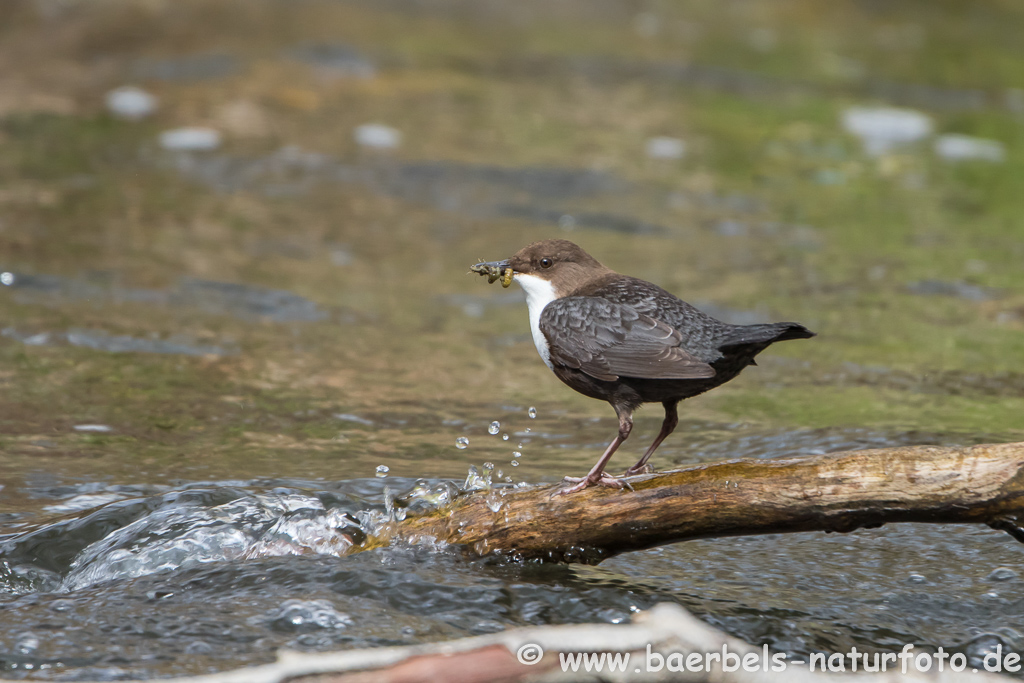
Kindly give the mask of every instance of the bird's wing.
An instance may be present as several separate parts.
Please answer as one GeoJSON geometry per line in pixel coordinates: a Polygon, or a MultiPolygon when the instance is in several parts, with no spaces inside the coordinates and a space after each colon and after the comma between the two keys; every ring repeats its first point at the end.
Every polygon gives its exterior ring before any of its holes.
{"type": "Polygon", "coordinates": [[[596,297],[565,297],[549,303],[540,315],[539,328],[548,340],[551,362],[578,369],[597,379],[612,381],[621,376],[656,379],[694,379],[714,377],[714,369],[680,347],[682,336],[677,330],[628,306],[596,297]]]}

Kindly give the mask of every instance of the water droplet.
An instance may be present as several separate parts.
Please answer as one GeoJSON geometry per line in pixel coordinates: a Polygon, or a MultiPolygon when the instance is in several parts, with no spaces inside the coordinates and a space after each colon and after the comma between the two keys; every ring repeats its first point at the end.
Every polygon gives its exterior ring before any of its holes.
{"type": "Polygon", "coordinates": [[[925,576],[918,573],[911,573],[907,578],[907,583],[923,584],[929,582],[925,576]]]}
{"type": "Polygon", "coordinates": [[[522,449],[523,448],[523,444],[524,443],[520,442],[517,447],[518,449],[522,449]]]}
{"type": "Polygon", "coordinates": [[[13,273],[9,272],[0,273],[0,284],[7,286],[12,285],[15,281],[15,277],[13,273]]]}
{"type": "Polygon", "coordinates": [[[494,469],[494,464],[488,461],[489,462],[484,462],[482,466],[485,471],[490,471],[494,469]]]}
{"type": "Polygon", "coordinates": [[[501,479],[504,475],[503,471],[499,469],[496,473],[495,475],[497,479],[501,479]]]}
{"type": "Polygon", "coordinates": [[[535,419],[537,416],[537,411],[535,407],[531,406],[528,410],[528,415],[531,419],[535,419]]]}
{"type": "Polygon", "coordinates": [[[520,464],[518,460],[513,460],[509,462],[511,466],[516,467],[520,464]]]}
{"type": "Polygon", "coordinates": [[[506,433],[505,432],[502,436],[502,440],[505,441],[509,440],[509,435],[506,433]]]}
{"type": "Polygon", "coordinates": [[[522,453],[518,451],[513,451],[513,453],[512,454],[514,458],[520,458],[522,455],[522,453]]]}
{"type": "Polygon", "coordinates": [[[462,490],[469,491],[484,489],[488,488],[490,482],[483,477],[481,477],[476,467],[476,466],[471,465],[468,470],[467,477],[462,490]]]}
{"type": "Polygon", "coordinates": [[[500,429],[500,424],[497,420],[490,423],[488,429],[488,433],[492,435],[497,435],[500,429]]]}
{"type": "Polygon", "coordinates": [[[526,428],[524,431],[525,434],[528,434],[532,432],[531,428],[526,428]]]}
{"type": "Polygon", "coordinates": [[[376,477],[381,478],[386,477],[389,471],[389,467],[385,465],[380,465],[376,467],[375,474],[376,477]]]}
{"type": "Polygon", "coordinates": [[[464,436],[459,436],[455,442],[456,448],[460,449],[460,450],[468,448],[469,444],[468,438],[464,436]]]}

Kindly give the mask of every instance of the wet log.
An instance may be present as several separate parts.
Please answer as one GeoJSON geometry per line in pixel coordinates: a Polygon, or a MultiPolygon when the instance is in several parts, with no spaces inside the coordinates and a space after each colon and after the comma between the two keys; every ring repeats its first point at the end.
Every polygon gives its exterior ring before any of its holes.
{"type": "Polygon", "coordinates": [[[394,538],[410,541],[438,541],[458,545],[477,555],[504,554],[525,559],[596,563],[613,555],[693,539],[804,531],[845,532],[899,522],[984,524],[1007,532],[1024,543],[1024,442],[966,447],[901,447],[769,460],[733,460],[626,478],[632,491],[595,487],[569,495],[558,495],[562,485],[482,491],[460,497],[446,507],[393,524],[381,542],[394,538]]]}

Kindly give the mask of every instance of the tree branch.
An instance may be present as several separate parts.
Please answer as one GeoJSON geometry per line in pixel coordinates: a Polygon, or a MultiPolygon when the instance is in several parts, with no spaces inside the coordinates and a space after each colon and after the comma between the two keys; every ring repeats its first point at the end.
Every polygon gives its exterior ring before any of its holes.
{"type": "Polygon", "coordinates": [[[427,538],[463,546],[477,555],[500,553],[528,559],[594,563],[617,554],[691,539],[802,531],[846,532],[895,522],[980,523],[1005,531],[1024,543],[1024,442],[966,447],[902,447],[773,460],[735,460],[628,478],[632,491],[594,487],[572,495],[557,495],[561,485],[477,492],[459,498],[444,508],[394,523],[378,542],[396,538],[414,541],[427,538]]]}

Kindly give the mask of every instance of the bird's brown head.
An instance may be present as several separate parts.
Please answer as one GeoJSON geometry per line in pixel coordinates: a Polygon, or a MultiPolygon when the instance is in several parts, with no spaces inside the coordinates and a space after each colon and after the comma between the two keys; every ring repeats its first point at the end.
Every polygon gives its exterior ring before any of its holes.
{"type": "Polygon", "coordinates": [[[537,278],[549,282],[556,292],[556,296],[564,296],[593,278],[612,272],[573,242],[561,239],[550,239],[532,243],[522,248],[515,255],[504,261],[478,263],[471,269],[482,274],[505,272],[507,268],[512,268],[512,276],[523,281],[518,277],[537,278]]]}

